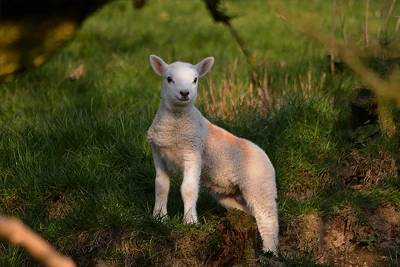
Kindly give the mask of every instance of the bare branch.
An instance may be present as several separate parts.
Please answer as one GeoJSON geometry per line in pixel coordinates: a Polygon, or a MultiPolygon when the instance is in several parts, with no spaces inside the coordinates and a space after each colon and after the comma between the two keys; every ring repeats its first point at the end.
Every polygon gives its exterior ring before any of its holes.
{"type": "Polygon", "coordinates": [[[331,39],[330,56],[330,60],[331,60],[330,64],[331,72],[334,73],[334,66],[335,68],[334,62],[335,52],[334,54],[335,42],[335,22],[336,4],[336,0],[333,0],[332,3],[332,13],[331,32],[331,39]]]}
{"type": "Polygon", "coordinates": [[[394,7],[396,3],[396,0],[393,0],[388,13],[386,22],[385,33],[385,37],[389,36],[388,35],[388,32],[389,22],[393,12],[394,7]]]}
{"type": "Polygon", "coordinates": [[[369,0],[366,0],[366,4],[365,17],[365,36],[366,46],[370,45],[369,44],[369,40],[368,27],[368,22],[369,6],[369,0]]]}
{"type": "Polygon", "coordinates": [[[75,267],[76,265],[70,258],[65,256],[61,254],[52,247],[48,242],[44,240],[37,234],[19,220],[14,218],[7,218],[0,215],[0,237],[4,238],[10,242],[23,248],[32,256],[38,261],[44,265],[48,267],[75,267]]]}
{"type": "Polygon", "coordinates": [[[348,45],[346,33],[345,28],[345,19],[343,9],[343,3],[342,1],[344,0],[340,0],[339,5],[340,9],[341,25],[342,29],[342,33],[345,45],[346,46],[348,45]]]}
{"type": "Polygon", "coordinates": [[[247,58],[249,63],[254,67],[255,63],[254,57],[251,54],[247,48],[243,40],[238,33],[231,23],[231,19],[235,18],[237,16],[231,16],[227,15],[225,11],[221,6],[221,1],[219,0],[203,0],[205,3],[208,10],[213,18],[215,22],[221,22],[228,27],[231,33],[240,47],[242,51],[247,58]]]}
{"type": "MultiPolygon", "coordinates": [[[[382,97],[388,100],[392,100],[396,101],[398,106],[400,106],[400,82],[393,78],[394,79],[385,80],[381,78],[364,64],[361,60],[361,56],[365,56],[366,51],[352,45],[344,46],[336,42],[334,47],[341,57],[342,60],[371,86],[373,90],[377,93],[379,97],[382,97]]],[[[280,13],[284,15],[293,26],[308,34],[324,45],[329,52],[331,45],[331,39],[329,35],[323,31],[320,30],[313,21],[316,21],[309,17],[305,18],[299,13],[294,13],[285,8],[281,1],[273,0],[269,0],[268,3],[280,13]]]]}

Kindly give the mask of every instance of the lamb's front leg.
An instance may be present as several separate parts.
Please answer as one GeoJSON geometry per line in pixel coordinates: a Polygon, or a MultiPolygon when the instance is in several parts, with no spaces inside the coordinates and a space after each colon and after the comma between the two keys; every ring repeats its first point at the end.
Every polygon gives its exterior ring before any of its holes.
{"type": "Polygon", "coordinates": [[[183,174],[183,181],[181,187],[181,191],[182,197],[184,204],[184,222],[188,224],[189,223],[197,223],[197,216],[196,205],[198,197],[200,180],[202,162],[201,161],[201,156],[197,154],[193,154],[186,157],[185,158],[183,174]]]}
{"type": "Polygon", "coordinates": [[[170,187],[170,174],[156,149],[153,149],[153,156],[154,164],[156,169],[155,188],[155,204],[153,214],[153,218],[159,218],[164,219],[167,215],[167,207],[168,195],[170,187]]]}

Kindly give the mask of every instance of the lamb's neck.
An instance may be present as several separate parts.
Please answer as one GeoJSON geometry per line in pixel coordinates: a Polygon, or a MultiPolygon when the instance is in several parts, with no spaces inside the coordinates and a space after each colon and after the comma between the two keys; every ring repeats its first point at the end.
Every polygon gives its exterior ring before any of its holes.
{"type": "Polygon", "coordinates": [[[174,106],[168,105],[165,101],[161,100],[160,107],[160,111],[161,109],[162,113],[171,115],[175,117],[179,117],[179,118],[191,116],[191,114],[192,114],[197,111],[197,109],[194,105],[180,106],[174,106]]]}

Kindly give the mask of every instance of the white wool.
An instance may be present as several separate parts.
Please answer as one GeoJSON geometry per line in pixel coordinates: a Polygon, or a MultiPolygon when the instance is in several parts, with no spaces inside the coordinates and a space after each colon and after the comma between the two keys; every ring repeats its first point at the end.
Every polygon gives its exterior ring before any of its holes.
{"type": "Polygon", "coordinates": [[[175,172],[183,172],[183,181],[181,187],[181,191],[184,204],[184,219],[186,223],[197,223],[196,205],[200,185],[209,188],[217,201],[226,208],[237,208],[250,214],[256,218],[258,229],[263,240],[263,250],[277,252],[278,242],[278,218],[276,198],[277,194],[274,169],[268,157],[263,150],[250,141],[236,137],[223,129],[210,123],[194,105],[197,95],[198,79],[206,74],[211,68],[214,62],[212,57],[207,58],[196,65],[180,62],[176,62],[168,65],[159,57],[151,55],[150,60],[153,70],[163,78],[160,107],[148,132],[148,139],[153,151],[153,156],[156,172],[156,197],[153,215],[158,218],[165,218],[167,214],[167,202],[170,183],[170,175],[175,172]]]}

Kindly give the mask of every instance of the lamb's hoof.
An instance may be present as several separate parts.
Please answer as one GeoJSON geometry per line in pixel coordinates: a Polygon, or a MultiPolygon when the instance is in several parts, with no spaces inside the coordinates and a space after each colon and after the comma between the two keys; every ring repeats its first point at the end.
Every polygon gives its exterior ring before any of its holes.
{"type": "Polygon", "coordinates": [[[184,224],[190,225],[194,225],[197,224],[197,221],[193,220],[184,220],[184,224]]]}
{"type": "Polygon", "coordinates": [[[158,214],[153,216],[154,220],[162,222],[164,222],[168,219],[168,215],[162,215],[158,214]]]}

